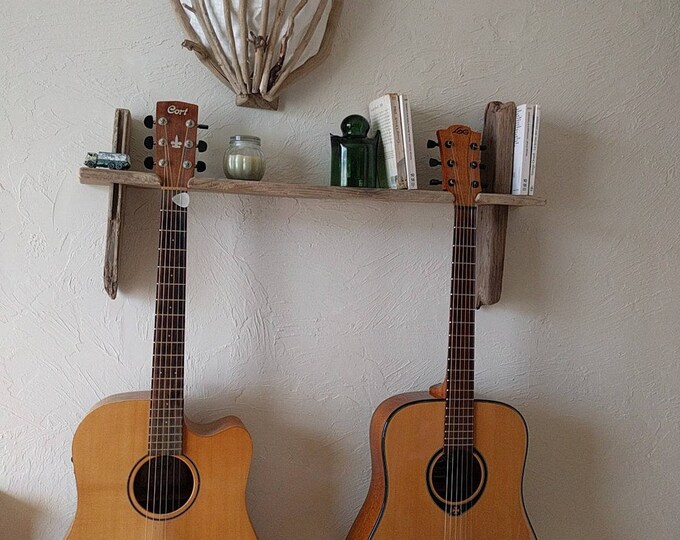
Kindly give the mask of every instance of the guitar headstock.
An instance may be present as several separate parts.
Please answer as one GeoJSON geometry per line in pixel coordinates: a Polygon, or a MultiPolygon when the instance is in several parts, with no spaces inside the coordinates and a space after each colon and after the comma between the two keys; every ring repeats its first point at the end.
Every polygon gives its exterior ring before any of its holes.
{"type": "Polygon", "coordinates": [[[160,179],[162,187],[174,189],[186,189],[189,179],[194,176],[194,169],[202,172],[205,168],[205,163],[196,161],[196,150],[204,151],[207,147],[203,141],[197,141],[197,128],[207,127],[198,124],[198,106],[190,103],[170,101],[157,102],[155,121],[153,117],[147,116],[144,121],[146,127],[151,128],[155,127],[155,136],[150,136],[145,139],[145,147],[154,150],[154,158],[150,157],[145,160],[145,167],[153,169],[160,179]]]}
{"type": "Polygon", "coordinates": [[[438,144],[433,142],[429,143],[430,147],[439,146],[440,161],[431,159],[430,164],[434,166],[441,165],[441,181],[433,181],[430,183],[442,183],[442,189],[450,192],[454,197],[454,206],[474,206],[476,197],[481,191],[480,167],[481,143],[481,134],[464,125],[453,125],[448,128],[437,131],[438,144]]]}

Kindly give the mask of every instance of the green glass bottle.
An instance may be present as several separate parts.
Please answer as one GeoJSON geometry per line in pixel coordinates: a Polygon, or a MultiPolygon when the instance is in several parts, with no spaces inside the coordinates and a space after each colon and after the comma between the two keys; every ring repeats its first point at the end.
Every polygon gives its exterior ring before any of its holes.
{"type": "Polygon", "coordinates": [[[381,187],[380,170],[384,168],[384,160],[379,158],[383,150],[379,131],[374,138],[368,137],[369,123],[365,118],[359,115],[350,115],[341,123],[342,136],[331,135],[331,185],[335,186],[372,188],[381,187]],[[383,168],[379,164],[383,162],[383,168]]]}

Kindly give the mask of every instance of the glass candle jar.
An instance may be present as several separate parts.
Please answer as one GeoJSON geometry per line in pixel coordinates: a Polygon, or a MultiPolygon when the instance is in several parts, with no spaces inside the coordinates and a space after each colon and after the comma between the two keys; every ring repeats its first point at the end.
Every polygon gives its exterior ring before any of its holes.
{"type": "Polygon", "coordinates": [[[226,177],[230,179],[253,180],[261,180],[264,175],[265,169],[265,161],[264,154],[261,148],[261,141],[259,137],[251,136],[237,135],[231,137],[229,146],[225,153],[223,165],[226,177]]]}

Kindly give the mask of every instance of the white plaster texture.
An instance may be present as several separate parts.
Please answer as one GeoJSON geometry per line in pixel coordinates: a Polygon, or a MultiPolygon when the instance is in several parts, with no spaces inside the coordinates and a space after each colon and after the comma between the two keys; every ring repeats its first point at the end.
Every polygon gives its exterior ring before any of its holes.
{"type": "MultiPolygon", "coordinates": [[[[328,135],[346,114],[365,112],[368,101],[390,90],[411,96],[421,182],[431,178],[424,141],[438,128],[460,121],[480,129],[485,102],[494,99],[541,103],[543,115],[536,192],[550,200],[548,208],[511,210],[503,300],[478,314],[478,395],[510,402],[525,414],[531,433],[526,475],[526,503],[539,538],[553,540],[665,540],[680,536],[680,390],[679,169],[680,7],[675,0],[566,2],[515,0],[464,2],[347,1],[335,50],[325,65],[284,94],[279,113],[235,108],[232,95],[179,43],[183,39],[168,2],[34,1],[3,3],[0,45],[0,406],[0,536],[10,540],[63,538],[75,509],[75,487],[69,457],[73,431],[91,406],[106,395],[149,387],[158,195],[149,191],[129,191],[119,299],[109,301],[101,280],[107,189],[78,185],[76,171],[88,150],[109,149],[113,108],[129,107],[135,117],[133,158],[144,158],[142,119],[161,98],[199,102],[210,148],[206,160],[213,176],[219,174],[222,153],[230,134],[251,133],[263,136],[270,180],[324,183],[329,176],[328,135]]],[[[190,208],[187,412],[201,422],[229,414],[241,416],[253,435],[255,450],[248,500],[262,540],[338,540],[344,537],[365,496],[370,472],[367,432],[371,413],[386,396],[426,387],[442,378],[445,362],[451,208],[441,205],[330,202],[195,194],[190,208]]]]}

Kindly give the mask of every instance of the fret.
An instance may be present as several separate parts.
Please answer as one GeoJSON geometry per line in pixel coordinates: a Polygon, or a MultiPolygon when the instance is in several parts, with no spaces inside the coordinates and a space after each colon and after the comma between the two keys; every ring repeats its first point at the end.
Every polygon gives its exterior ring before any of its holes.
{"type": "Polygon", "coordinates": [[[160,238],[159,243],[159,250],[172,249],[182,249],[186,250],[186,235],[184,231],[174,231],[159,229],[159,234],[160,238]]]}
{"type": "MultiPolygon", "coordinates": [[[[460,264],[452,265],[452,270],[451,281],[453,282],[457,280],[475,280],[476,276],[476,263],[466,263],[464,264],[460,264]]],[[[455,294],[455,289],[452,289],[452,294],[455,294]]]]}
{"type": "Polygon", "coordinates": [[[159,231],[166,231],[179,232],[186,233],[187,216],[187,212],[166,212],[160,214],[160,218],[159,231]]]}
{"type": "Polygon", "coordinates": [[[179,298],[185,296],[185,289],[186,285],[183,283],[179,283],[161,282],[157,281],[156,286],[163,286],[163,297],[170,298],[179,298]]]}

